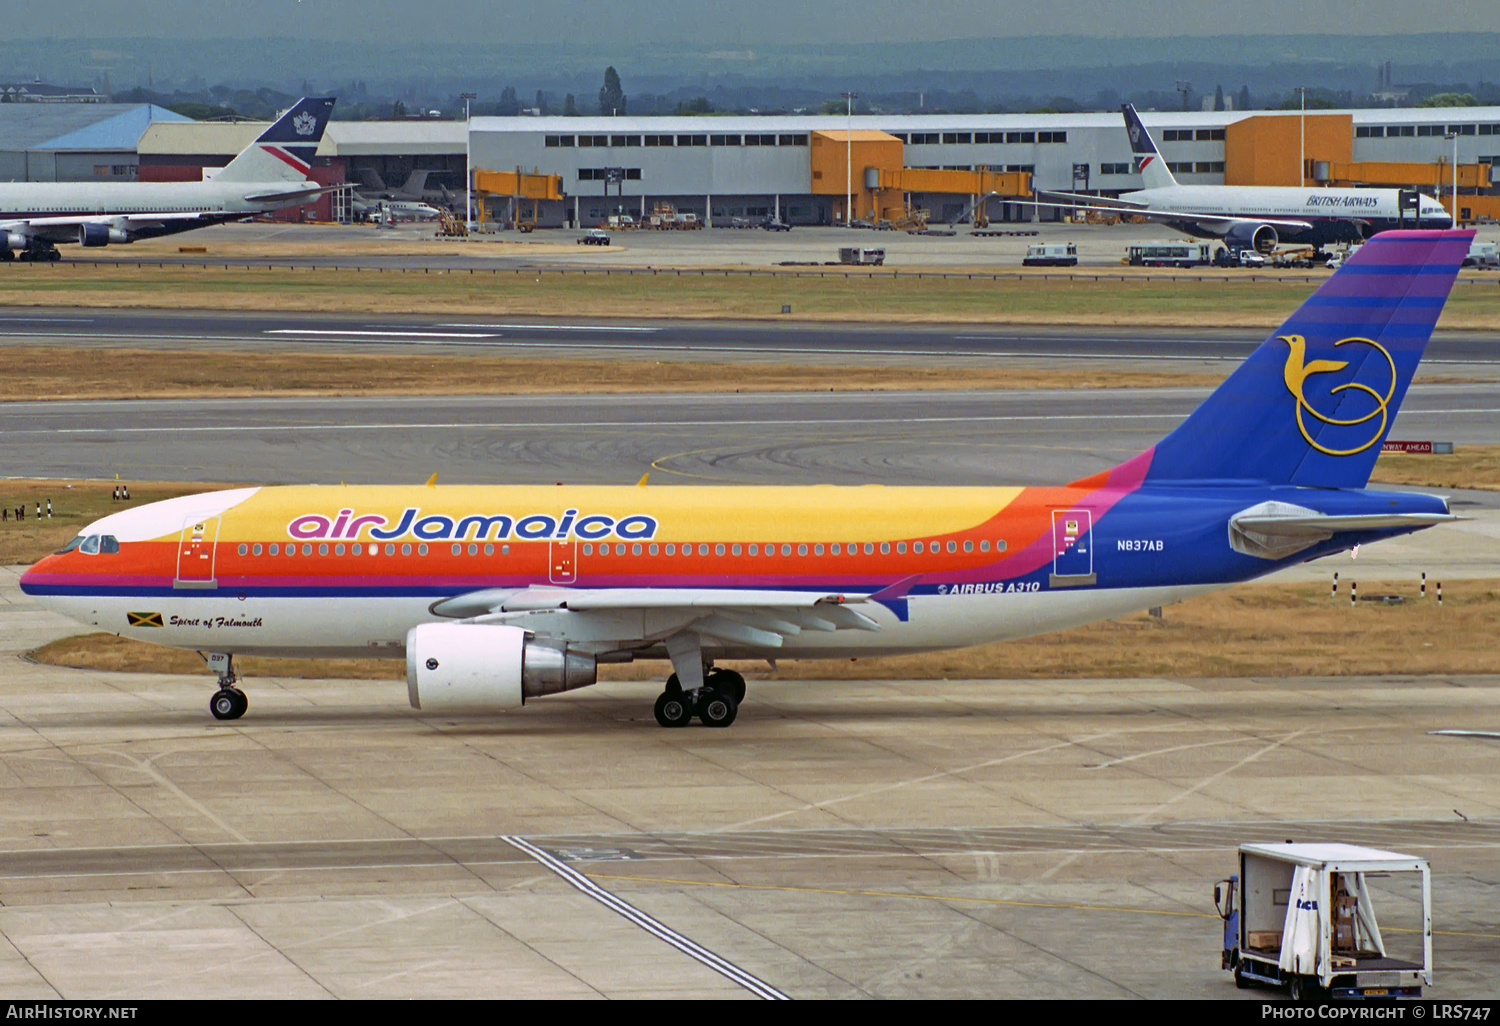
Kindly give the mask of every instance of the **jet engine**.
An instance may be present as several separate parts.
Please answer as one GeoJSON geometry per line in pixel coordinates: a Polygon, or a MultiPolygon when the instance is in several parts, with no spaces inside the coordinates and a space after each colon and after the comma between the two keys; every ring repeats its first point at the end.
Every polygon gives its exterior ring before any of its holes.
{"type": "Polygon", "coordinates": [[[569,648],[566,644],[530,638],[522,628],[504,625],[468,624],[422,624],[409,631],[406,640],[408,694],[412,707],[430,712],[459,713],[492,713],[518,708],[526,699],[592,685],[598,680],[595,656],[569,648]]]}
{"type": "Polygon", "coordinates": [[[1267,224],[1254,224],[1245,222],[1235,224],[1224,237],[1224,242],[1229,249],[1236,252],[1246,249],[1251,249],[1257,252],[1268,255],[1274,251],[1279,242],[1279,237],[1274,227],[1267,224]]]}
{"type": "Polygon", "coordinates": [[[85,247],[101,247],[111,243],[126,243],[130,241],[129,235],[124,231],[118,228],[103,224],[95,223],[87,223],[79,225],[79,244],[85,247]]]}

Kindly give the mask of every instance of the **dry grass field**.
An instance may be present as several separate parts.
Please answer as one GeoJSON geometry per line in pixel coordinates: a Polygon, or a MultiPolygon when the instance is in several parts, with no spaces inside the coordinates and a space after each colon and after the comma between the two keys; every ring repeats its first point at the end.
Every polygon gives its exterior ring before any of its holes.
{"type": "MultiPolygon", "coordinates": [[[[721,319],[781,319],[782,304],[790,304],[798,320],[846,321],[855,310],[860,321],[894,323],[930,322],[1047,325],[1130,325],[1145,327],[1194,327],[1207,323],[1272,329],[1322,282],[1321,275],[1274,281],[1212,274],[1176,279],[1143,275],[1125,287],[1118,281],[1027,274],[993,280],[987,271],[972,278],[921,276],[918,271],[838,272],[802,277],[704,269],[628,274],[603,270],[536,271],[388,270],[118,266],[62,262],[55,264],[14,264],[0,280],[0,305],[255,310],[551,316],[561,310],[578,317],[659,317],[721,319]]],[[[1447,329],[1488,328],[1500,321],[1500,288],[1479,284],[1456,287],[1439,323],[1447,329]]]]}
{"type": "Polygon", "coordinates": [[[518,357],[511,355],[325,353],[267,350],[253,353],[18,346],[0,348],[0,401],[31,400],[330,395],[446,395],[762,391],[766,392],[1134,387],[1213,387],[1222,377],[1200,373],[1087,370],[1065,374],[1045,370],[974,367],[750,363],[518,357]]]}

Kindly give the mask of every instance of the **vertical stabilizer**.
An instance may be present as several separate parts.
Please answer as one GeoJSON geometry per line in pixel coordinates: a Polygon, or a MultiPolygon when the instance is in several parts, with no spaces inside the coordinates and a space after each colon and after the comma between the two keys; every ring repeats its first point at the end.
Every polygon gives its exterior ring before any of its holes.
{"type": "Polygon", "coordinates": [[[1132,149],[1135,168],[1142,176],[1145,189],[1173,187],[1178,185],[1132,105],[1126,103],[1121,108],[1132,149]]]}
{"type": "Polygon", "coordinates": [[[1364,488],[1473,238],[1474,230],[1384,231],[1363,246],[1174,431],[1150,451],[1146,483],[1231,480],[1325,488],[1364,488]]]}
{"type": "Polygon", "coordinates": [[[304,182],[308,179],[313,158],[321,140],[335,102],[334,98],[304,98],[289,110],[253,143],[233,159],[214,179],[219,182],[304,182]]]}

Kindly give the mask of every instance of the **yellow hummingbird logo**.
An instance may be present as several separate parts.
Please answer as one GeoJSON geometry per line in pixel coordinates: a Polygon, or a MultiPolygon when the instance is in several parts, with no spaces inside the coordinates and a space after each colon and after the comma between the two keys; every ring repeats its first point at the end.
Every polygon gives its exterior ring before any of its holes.
{"type": "Polygon", "coordinates": [[[1351,419],[1339,419],[1320,412],[1305,397],[1304,384],[1312,375],[1340,371],[1348,366],[1347,361],[1327,360],[1306,361],[1306,341],[1301,335],[1286,335],[1277,337],[1288,344],[1289,352],[1284,371],[1285,385],[1296,400],[1296,420],[1303,438],[1315,450],[1331,456],[1349,456],[1368,450],[1383,437],[1388,421],[1388,405],[1393,396],[1397,377],[1393,359],[1388,351],[1375,341],[1360,337],[1344,338],[1334,343],[1335,347],[1350,344],[1363,344],[1376,350],[1386,359],[1390,374],[1390,384],[1383,396],[1367,385],[1352,381],[1335,387],[1330,391],[1334,395],[1350,389],[1366,393],[1377,406],[1363,416],[1351,419]],[[1316,420],[1333,426],[1348,427],[1367,423],[1379,418],[1379,423],[1365,444],[1350,449],[1333,449],[1320,444],[1308,433],[1304,411],[1316,420]]]}

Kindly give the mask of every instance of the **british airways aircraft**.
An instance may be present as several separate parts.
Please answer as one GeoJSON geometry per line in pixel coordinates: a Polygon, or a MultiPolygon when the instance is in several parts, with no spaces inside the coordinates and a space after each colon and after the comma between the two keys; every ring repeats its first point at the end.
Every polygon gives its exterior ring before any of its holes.
{"type": "Polygon", "coordinates": [[[600,663],[664,658],[673,670],[654,706],[661,726],[728,726],[745,696],[745,681],[720,659],[863,657],[961,647],[1053,631],[1181,600],[1315,558],[1457,519],[1441,497],[1364,487],[1474,234],[1452,230],[1383,232],[1332,276],[1174,431],[1150,449],[1109,470],[1057,487],[465,487],[248,487],[165,500],[101,518],[22,576],[21,589],[44,605],[101,631],[204,653],[218,677],[212,715],[233,720],[247,710],[232,664],[235,655],[404,657],[411,705],[438,713],[498,713],[551,693],[592,685],[600,663]]]}
{"type": "Polygon", "coordinates": [[[1232,251],[1250,249],[1269,254],[1282,241],[1310,244],[1319,249],[1332,243],[1359,242],[1383,231],[1401,227],[1438,229],[1452,227],[1452,216],[1435,198],[1419,196],[1418,223],[1401,224],[1398,189],[1328,188],[1178,184],[1131,104],[1121,107],[1136,164],[1145,188],[1103,202],[1096,196],[1066,193],[1045,193],[1053,205],[1142,215],[1198,238],[1221,238],[1232,251]]]}
{"type": "Polygon", "coordinates": [[[311,164],[335,102],[332,98],[303,98],[210,180],[195,182],[145,183],[0,183],[0,262],[19,258],[24,261],[55,261],[60,259],[57,243],[74,243],[91,248],[166,236],[305,203],[331,190],[308,179],[311,164]]]}

